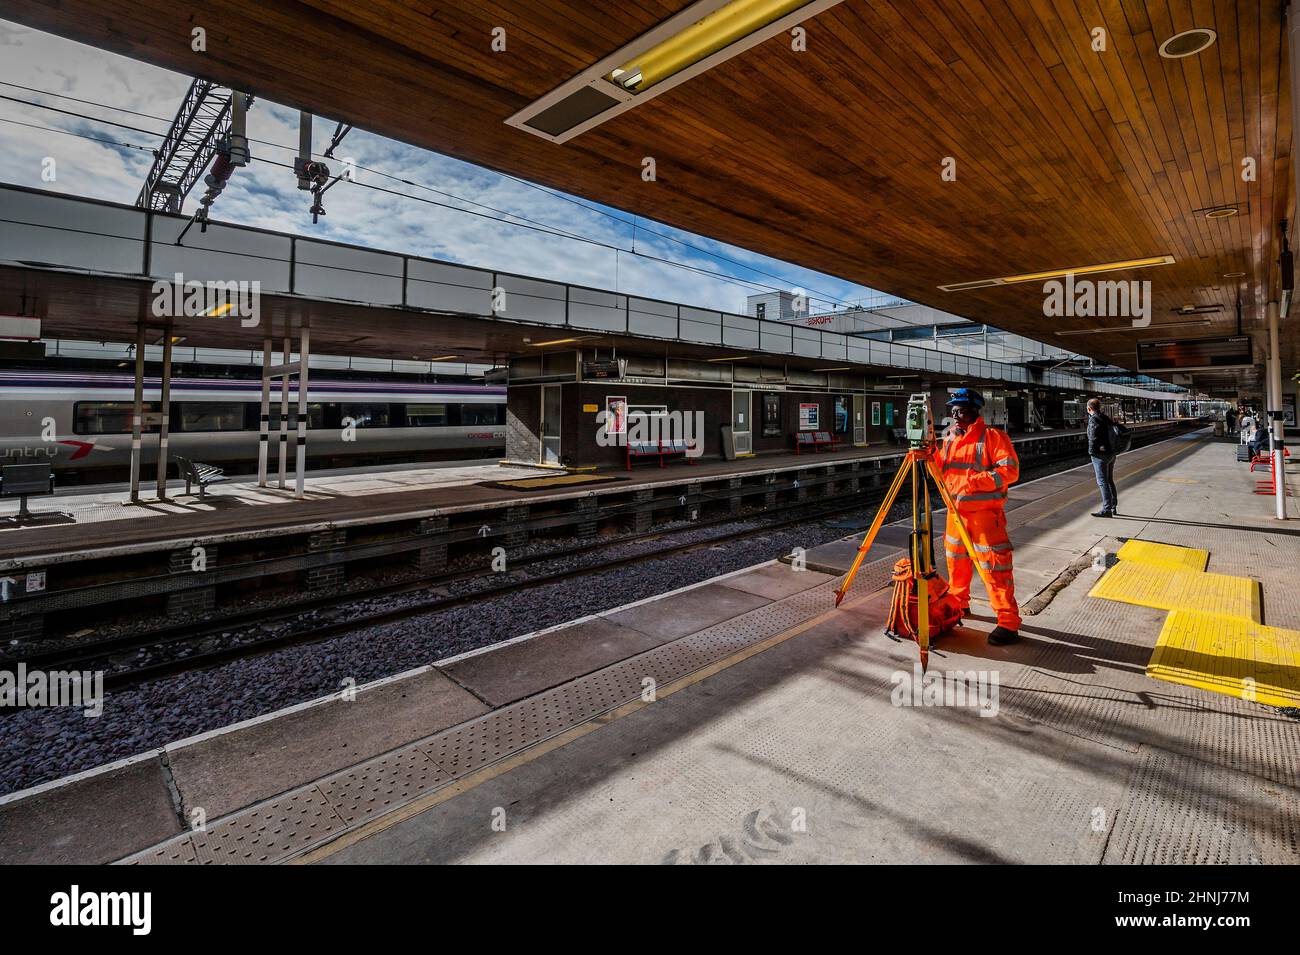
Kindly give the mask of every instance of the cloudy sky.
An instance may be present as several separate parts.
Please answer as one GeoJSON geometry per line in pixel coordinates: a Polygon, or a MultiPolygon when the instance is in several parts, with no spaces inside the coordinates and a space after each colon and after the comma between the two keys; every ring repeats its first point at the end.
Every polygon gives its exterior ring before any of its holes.
{"type": "MultiPolygon", "coordinates": [[[[357,181],[404,193],[399,197],[342,181],[324,196],[327,215],[312,225],[309,194],[298,191],[292,171],[274,163],[292,163],[297,143],[297,112],[260,100],[249,114],[248,130],[254,162],[238,172],[212,209],[215,219],[744,313],[746,296],[775,287],[807,290],[813,311],[879,296],[872,290],[689,233],[527,183],[355,129],[334,154],[358,163],[357,181]],[[603,247],[501,222],[509,214],[602,243],[603,247]],[[716,277],[613,250],[632,250],[634,228],[636,251],[723,276],[716,277]],[[385,172],[418,186],[397,182],[380,174],[385,172]],[[646,228],[673,238],[648,235],[646,228]]],[[[0,181],[134,204],[157,147],[190,83],[191,78],[0,20],[0,181]],[[42,180],[48,157],[54,160],[55,181],[42,180]]],[[[314,125],[315,150],[323,151],[336,124],[319,116],[314,125]]],[[[184,211],[192,214],[203,191],[201,182],[191,194],[184,211]]]]}

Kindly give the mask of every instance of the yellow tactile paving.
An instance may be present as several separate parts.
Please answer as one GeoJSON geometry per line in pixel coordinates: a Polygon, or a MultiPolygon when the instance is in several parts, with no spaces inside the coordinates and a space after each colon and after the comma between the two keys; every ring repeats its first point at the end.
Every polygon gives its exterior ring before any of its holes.
{"type": "Polygon", "coordinates": [[[1260,619],[1259,585],[1254,579],[1220,574],[1182,570],[1122,560],[1106,572],[1090,592],[1090,596],[1167,610],[1193,610],[1236,617],[1256,622],[1260,619]]]}
{"type": "Polygon", "coordinates": [[[1123,544],[1118,552],[1119,559],[1157,566],[1194,571],[1205,571],[1210,552],[1193,548],[1170,545],[1156,542],[1131,539],[1123,544]]]}
{"type": "Polygon", "coordinates": [[[1300,631],[1269,627],[1242,619],[1182,610],[1169,613],[1146,671],[1150,677],[1221,693],[1270,705],[1292,707],[1300,706],[1300,631]]]}

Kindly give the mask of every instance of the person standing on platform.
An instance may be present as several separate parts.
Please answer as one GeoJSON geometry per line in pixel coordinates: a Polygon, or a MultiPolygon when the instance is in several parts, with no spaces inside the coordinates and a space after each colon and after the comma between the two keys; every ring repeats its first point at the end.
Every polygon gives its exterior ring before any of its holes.
{"type": "Polygon", "coordinates": [[[1255,420],[1249,409],[1244,407],[1238,423],[1242,443],[1248,443],[1253,438],[1255,429],[1255,420]]]}
{"type": "Polygon", "coordinates": [[[1114,479],[1115,451],[1112,438],[1112,420],[1101,409],[1101,401],[1095,397],[1089,399],[1086,406],[1089,417],[1087,430],[1088,452],[1102,499],[1102,506],[1100,512],[1094,512],[1092,516],[1105,518],[1114,517],[1117,510],[1117,490],[1114,479]]]}
{"type": "Polygon", "coordinates": [[[988,574],[987,586],[990,605],[997,615],[997,626],[988,634],[988,642],[997,646],[1019,640],[1020,617],[1014,591],[1013,548],[1006,530],[1005,503],[1008,487],[1019,478],[1019,462],[1010,437],[1002,430],[987,426],[980,413],[985,400],[977,390],[958,387],[947,402],[953,420],[937,450],[936,457],[945,484],[953,498],[957,513],[948,512],[944,546],[951,595],[968,612],[974,558],[988,574]],[[961,520],[977,553],[967,554],[956,523],[961,520]]]}

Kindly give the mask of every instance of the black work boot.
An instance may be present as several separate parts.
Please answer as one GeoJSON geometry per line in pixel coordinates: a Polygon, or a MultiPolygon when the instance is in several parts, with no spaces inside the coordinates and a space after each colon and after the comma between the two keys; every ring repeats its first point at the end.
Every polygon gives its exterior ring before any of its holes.
{"type": "Polygon", "coordinates": [[[1013,643],[1020,639],[1018,632],[998,625],[988,635],[987,642],[992,645],[1003,645],[1013,643]]]}

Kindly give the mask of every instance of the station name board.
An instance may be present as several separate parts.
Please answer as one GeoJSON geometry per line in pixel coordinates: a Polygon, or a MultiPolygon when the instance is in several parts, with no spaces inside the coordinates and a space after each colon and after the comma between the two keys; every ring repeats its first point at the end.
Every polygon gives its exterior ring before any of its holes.
{"type": "Polygon", "coordinates": [[[1251,337],[1244,336],[1138,342],[1136,368],[1137,372],[1159,372],[1201,370],[1243,367],[1251,367],[1254,363],[1251,337]]]}

